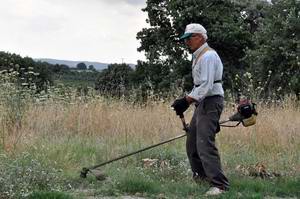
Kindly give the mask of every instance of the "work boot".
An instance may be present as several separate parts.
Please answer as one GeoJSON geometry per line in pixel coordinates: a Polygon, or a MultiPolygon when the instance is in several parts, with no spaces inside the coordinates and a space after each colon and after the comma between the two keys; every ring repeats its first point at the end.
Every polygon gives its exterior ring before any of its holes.
{"type": "Polygon", "coordinates": [[[211,187],[205,194],[205,196],[214,196],[221,195],[221,194],[225,193],[225,190],[223,190],[217,187],[211,187]]]}

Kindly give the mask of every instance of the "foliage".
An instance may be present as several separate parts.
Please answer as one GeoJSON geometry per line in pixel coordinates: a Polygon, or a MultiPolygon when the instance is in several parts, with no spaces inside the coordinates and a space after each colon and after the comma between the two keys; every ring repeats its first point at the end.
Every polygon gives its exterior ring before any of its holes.
{"type": "Polygon", "coordinates": [[[51,71],[56,74],[61,74],[68,73],[70,70],[69,66],[63,64],[61,65],[57,64],[53,65],[48,64],[50,65],[48,66],[51,71]]]}
{"type": "MultiPolygon", "coordinates": [[[[68,190],[73,195],[76,189],[86,198],[91,196],[137,194],[151,198],[165,197],[170,198],[199,198],[208,188],[207,184],[199,185],[193,183],[185,153],[184,139],[142,153],[111,164],[101,169],[110,174],[106,181],[97,182],[91,174],[86,180],[79,178],[79,171],[83,167],[97,164],[173,137],[182,131],[181,123],[169,107],[169,101],[152,101],[142,105],[137,105],[123,101],[107,100],[98,96],[92,96],[86,100],[81,97],[75,98],[74,90],[68,94],[63,86],[53,91],[49,90],[44,99],[41,95],[35,97],[40,100],[26,102],[28,108],[22,118],[22,124],[19,130],[21,137],[16,147],[0,149],[0,170],[2,174],[0,178],[0,195],[26,196],[35,191],[32,195],[53,196],[61,197],[55,192],[68,190]],[[158,159],[159,163],[152,167],[144,166],[142,160],[146,158],[158,159]]],[[[288,101],[280,106],[264,108],[258,103],[259,117],[255,126],[247,128],[223,129],[217,139],[225,170],[229,177],[232,185],[231,191],[222,196],[224,198],[273,196],[292,197],[299,195],[298,159],[299,143],[299,109],[294,102],[288,101]],[[270,169],[282,172],[282,178],[268,180],[254,179],[249,176],[241,176],[240,172],[234,169],[239,165],[250,165],[259,162],[264,162],[270,169]],[[287,126],[285,121],[294,121],[287,126]]],[[[224,114],[226,118],[230,111],[227,106],[224,114]]],[[[185,117],[191,118],[191,109],[185,117]]],[[[5,126],[1,125],[0,130],[7,130],[5,126]]],[[[12,142],[8,137],[7,143],[12,142]]],[[[0,106],[2,113],[4,108],[0,106]]]]}
{"type": "Polygon", "coordinates": [[[9,198],[16,198],[28,196],[32,192],[35,190],[56,191],[60,191],[62,188],[62,180],[60,177],[59,170],[51,167],[35,159],[28,153],[24,153],[19,155],[14,159],[12,159],[7,156],[3,154],[0,155],[0,172],[6,175],[1,175],[0,180],[0,195],[5,196],[9,198]]]}
{"type": "Polygon", "coordinates": [[[18,74],[18,79],[20,84],[25,83],[29,84],[33,83],[37,86],[37,90],[44,90],[46,89],[48,85],[52,83],[52,78],[51,73],[48,67],[50,65],[49,64],[42,62],[36,62],[32,59],[28,57],[22,58],[21,56],[0,51],[0,71],[6,70],[7,71],[16,71],[18,74]],[[27,74],[35,74],[34,78],[27,74]]]}
{"type": "Polygon", "coordinates": [[[94,87],[98,74],[98,72],[97,71],[85,70],[78,70],[70,69],[70,70],[63,72],[59,73],[55,73],[53,76],[54,82],[55,85],[62,84],[63,84],[66,86],[70,86],[74,88],[87,87],[87,86],[92,87],[94,87]]]}
{"type": "Polygon", "coordinates": [[[89,65],[88,68],[88,70],[95,71],[96,71],[95,67],[93,65],[89,65]]]}
{"type": "Polygon", "coordinates": [[[80,70],[87,70],[87,67],[85,63],[81,62],[82,63],[78,63],[76,66],[77,69],[80,70]]]}
{"type": "Polygon", "coordinates": [[[26,72],[20,79],[19,72],[12,69],[8,71],[3,69],[0,73],[0,107],[2,107],[2,113],[0,116],[0,124],[4,125],[7,129],[7,131],[1,131],[2,143],[0,144],[5,145],[4,141],[6,137],[10,135],[15,133],[19,133],[19,131],[22,125],[22,120],[26,111],[28,103],[37,91],[37,87],[34,80],[37,74],[29,69],[30,71],[26,72]],[[32,83],[27,83],[29,81],[32,83]]]}
{"type": "Polygon", "coordinates": [[[173,82],[174,79],[176,74],[168,69],[167,67],[163,67],[163,65],[159,63],[151,64],[147,62],[145,62],[139,61],[133,74],[133,78],[132,81],[136,88],[138,87],[142,90],[145,95],[147,91],[157,91],[155,92],[162,91],[166,95],[171,92],[176,90],[174,89],[182,86],[182,82],[180,80],[173,82]]]}
{"type": "MultiPolygon", "coordinates": [[[[174,71],[175,75],[172,76],[172,82],[182,79],[187,80],[191,83],[191,74],[190,64],[188,60],[187,51],[182,43],[179,43],[177,38],[183,33],[186,25],[190,23],[199,23],[205,26],[208,32],[209,43],[219,54],[224,62],[225,68],[224,82],[227,87],[233,83],[229,81],[234,78],[233,77],[237,70],[245,70],[244,64],[239,60],[245,56],[245,49],[253,46],[252,37],[248,27],[248,21],[245,20],[240,13],[246,9],[245,3],[238,3],[228,0],[223,1],[215,0],[195,1],[191,0],[185,1],[179,0],[173,1],[163,0],[159,1],[155,0],[149,0],[144,11],[148,13],[148,17],[147,21],[151,27],[143,29],[137,34],[137,38],[141,40],[141,45],[138,50],[145,51],[150,67],[155,64],[160,64],[161,70],[168,71],[174,71]]],[[[154,75],[164,78],[166,74],[160,73],[154,75]]],[[[189,87],[184,86],[185,89],[189,87]]]]}
{"type": "Polygon", "coordinates": [[[272,0],[272,6],[269,6],[266,11],[266,16],[258,30],[255,34],[255,44],[256,48],[248,50],[247,55],[247,61],[249,64],[253,76],[255,76],[256,86],[261,86],[260,83],[266,80],[266,76],[270,76],[266,85],[263,86],[264,92],[263,91],[264,96],[270,96],[275,90],[279,94],[289,93],[293,92],[299,96],[300,92],[300,57],[299,59],[300,51],[300,2],[296,0],[272,0]]]}
{"type": "Polygon", "coordinates": [[[104,94],[110,94],[116,96],[120,96],[129,94],[126,92],[130,89],[133,69],[128,65],[126,64],[110,64],[107,69],[104,69],[98,76],[95,85],[95,89],[99,91],[104,94]]]}
{"type": "Polygon", "coordinates": [[[257,0],[253,1],[247,0],[248,1],[215,0],[211,1],[177,0],[172,1],[166,0],[149,0],[146,7],[142,10],[148,13],[148,17],[147,21],[151,27],[142,29],[137,35],[137,39],[141,40],[141,45],[137,50],[146,52],[147,62],[140,62],[136,68],[141,70],[136,73],[138,79],[142,79],[146,82],[150,81],[153,88],[157,91],[170,89],[174,86],[183,88],[183,90],[190,90],[192,85],[191,70],[189,59],[188,52],[182,43],[178,42],[178,38],[184,31],[185,26],[190,23],[199,23],[205,26],[208,32],[208,43],[219,53],[224,65],[224,74],[223,76],[224,88],[232,93],[240,92],[242,85],[235,82],[236,75],[242,77],[247,73],[252,74],[252,86],[261,88],[264,84],[260,97],[269,97],[275,94],[295,93],[299,96],[299,49],[299,1],[293,0],[275,0],[271,2],[257,0]]]}
{"type": "MultiPolygon", "coordinates": [[[[58,64],[53,65],[46,62],[37,62],[32,59],[28,57],[22,58],[21,56],[4,52],[0,52],[0,70],[2,75],[1,78],[1,82],[6,81],[8,77],[3,77],[4,74],[11,76],[13,75],[14,77],[13,83],[15,87],[19,87],[23,89],[30,89],[34,92],[38,93],[43,91],[47,92],[48,89],[55,84],[56,86],[62,83],[68,87],[69,86],[76,88],[80,91],[87,89],[87,87],[94,87],[94,86],[98,73],[92,65],[89,66],[89,70],[86,70],[86,67],[82,67],[83,63],[79,63],[79,68],[83,68],[80,70],[75,70],[66,65],[62,65],[58,64]]],[[[8,99],[11,95],[7,95],[8,99]]]]}

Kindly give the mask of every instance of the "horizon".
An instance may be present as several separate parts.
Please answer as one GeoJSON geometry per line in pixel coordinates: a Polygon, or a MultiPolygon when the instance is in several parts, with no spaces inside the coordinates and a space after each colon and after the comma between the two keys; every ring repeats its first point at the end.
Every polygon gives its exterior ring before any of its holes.
{"type": "Polygon", "coordinates": [[[126,62],[105,62],[90,60],[74,60],[64,59],[48,58],[35,58],[31,57],[32,59],[37,60],[47,60],[45,59],[50,60],[64,61],[75,62],[92,62],[104,64],[122,64],[122,63],[135,65],[137,64],[126,62]]]}

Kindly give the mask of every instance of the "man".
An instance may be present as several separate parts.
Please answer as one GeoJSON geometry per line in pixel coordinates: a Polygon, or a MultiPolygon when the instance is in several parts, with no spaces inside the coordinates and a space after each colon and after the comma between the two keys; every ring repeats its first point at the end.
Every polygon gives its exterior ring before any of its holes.
{"type": "Polygon", "coordinates": [[[206,181],[210,183],[211,187],[207,192],[206,195],[218,195],[229,189],[228,180],[223,173],[220,160],[219,154],[215,144],[215,135],[220,130],[219,121],[220,116],[223,109],[224,93],[222,86],[222,81],[223,65],[216,51],[210,48],[206,42],[207,38],[207,31],[201,24],[190,24],[186,26],[184,35],[179,39],[184,41],[192,54],[193,58],[192,69],[192,73],[194,86],[192,91],[185,97],[175,100],[172,106],[176,112],[177,115],[182,115],[188,108],[190,104],[195,103],[196,108],[193,115],[187,135],[186,146],[187,154],[193,173],[193,178],[197,181],[206,181]]]}

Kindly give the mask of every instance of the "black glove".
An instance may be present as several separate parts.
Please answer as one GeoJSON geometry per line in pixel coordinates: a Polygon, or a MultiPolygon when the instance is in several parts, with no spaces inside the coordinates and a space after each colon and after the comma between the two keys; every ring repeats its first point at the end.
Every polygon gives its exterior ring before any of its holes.
{"type": "Polygon", "coordinates": [[[183,115],[184,112],[189,108],[189,104],[186,98],[187,97],[183,97],[183,98],[176,99],[171,106],[176,112],[176,114],[180,116],[183,115]]]}

